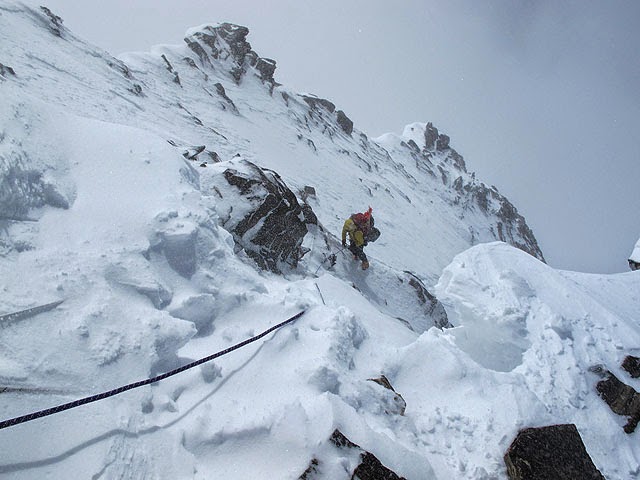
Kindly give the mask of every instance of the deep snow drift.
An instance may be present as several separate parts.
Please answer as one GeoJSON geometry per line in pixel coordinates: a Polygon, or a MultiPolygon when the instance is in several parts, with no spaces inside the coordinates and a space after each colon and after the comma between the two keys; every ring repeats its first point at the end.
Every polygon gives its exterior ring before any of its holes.
{"type": "Polygon", "coordinates": [[[241,29],[202,27],[188,31],[188,45],[156,47],[151,53],[124,55],[119,61],[75,38],[51,12],[30,10],[15,2],[0,2],[0,269],[1,315],[60,300],[60,306],[37,315],[4,319],[0,327],[0,421],[160,374],[238,343],[303,310],[305,314],[294,323],[234,353],[164,381],[56,415],[0,430],[0,473],[9,478],[299,478],[316,462],[314,478],[349,479],[359,459],[328,442],[336,428],[405,479],[507,478],[502,456],[520,428],[574,422],[595,464],[608,479],[640,476],[640,449],[634,436],[623,433],[624,418],[615,415],[594,391],[598,377],[588,369],[600,363],[637,389],[640,385],[618,367],[627,354],[638,354],[639,273],[603,276],[557,271],[545,265],[532,233],[508,201],[467,172],[463,160],[429,124],[412,124],[400,135],[388,134],[373,142],[315,96],[302,97],[272,82],[273,64],[249,51],[241,29]],[[221,178],[226,168],[248,161],[277,172],[296,195],[311,185],[317,192],[305,199],[320,221],[304,238],[309,251],[295,268],[280,275],[261,270],[228,232],[231,217],[249,214],[221,178]],[[366,273],[341,253],[333,269],[323,260],[327,251],[337,252],[336,237],[347,214],[372,204],[382,237],[367,248],[373,266],[366,273]],[[436,329],[406,295],[408,278],[422,280],[444,305],[452,328],[436,329]],[[395,392],[369,379],[386,376],[395,392]]]}

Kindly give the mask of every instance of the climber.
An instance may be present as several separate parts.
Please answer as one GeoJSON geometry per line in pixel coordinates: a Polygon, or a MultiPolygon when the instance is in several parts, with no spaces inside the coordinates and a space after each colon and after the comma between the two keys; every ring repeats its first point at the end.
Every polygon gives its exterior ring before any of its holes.
{"type": "Polygon", "coordinates": [[[358,259],[362,261],[362,269],[365,270],[369,268],[369,263],[366,255],[362,248],[369,243],[374,241],[378,238],[380,234],[379,230],[374,227],[374,219],[372,215],[372,208],[370,207],[366,212],[353,214],[345,221],[342,231],[342,246],[346,248],[346,237],[348,232],[350,242],[349,249],[353,255],[354,260],[358,259]]]}

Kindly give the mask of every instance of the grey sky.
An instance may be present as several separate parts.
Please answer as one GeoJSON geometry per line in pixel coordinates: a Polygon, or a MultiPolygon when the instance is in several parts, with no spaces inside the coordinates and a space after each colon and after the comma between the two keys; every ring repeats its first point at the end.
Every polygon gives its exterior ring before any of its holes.
{"type": "Polygon", "coordinates": [[[550,264],[558,268],[588,272],[614,273],[628,270],[626,260],[640,234],[640,157],[638,150],[640,120],[640,2],[633,0],[571,0],[560,2],[553,0],[408,0],[394,3],[387,0],[273,0],[269,2],[198,0],[113,0],[109,1],[29,0],[32,5],[47,4],[75,33],[114,54],[148,49],[154,44],[181,44],[184,32],[194,25],[227,21],[250,27],[249,40],[259,55],[277,60],[276,80],[292,88],[328,98],[349,115],[358,127],[372,138],[386,132],[400,133],[406,123],[431,121],[452,139],[452,144],[483,181],[497,186],[516,206],[533,229],[550,264]]]}

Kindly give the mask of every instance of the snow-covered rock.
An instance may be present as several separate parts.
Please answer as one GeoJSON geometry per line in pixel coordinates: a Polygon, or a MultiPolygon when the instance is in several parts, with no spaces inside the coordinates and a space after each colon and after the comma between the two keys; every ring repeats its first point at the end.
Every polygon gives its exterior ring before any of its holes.
{"type": "Polygon", "coordinates": [[[630,268],[635,271],[640,269],[640,240],[638,240],[628,260],[630,268]]]}

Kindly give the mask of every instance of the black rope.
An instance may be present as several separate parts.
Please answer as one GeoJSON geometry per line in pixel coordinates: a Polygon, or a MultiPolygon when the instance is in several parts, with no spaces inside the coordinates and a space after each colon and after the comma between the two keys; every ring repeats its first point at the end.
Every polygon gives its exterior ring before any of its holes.
{"type": "Polygon", "coordinates": [[[297,319],[306,312],[303,310],[287,320],[268,329],[261,333],[242,342],[216,353],[173,370],[155,377],[133,383],[105,392],[71,402],[36,412],[0,422],[0,429],[6,428],[64,411],[73,408],[117,395],[126,391],[161,381],[167,378],[227,354],[246,345],[256,341],[270,333],[297,319]]]}

